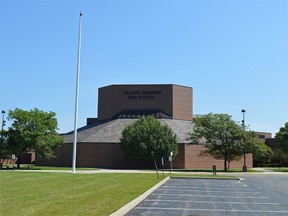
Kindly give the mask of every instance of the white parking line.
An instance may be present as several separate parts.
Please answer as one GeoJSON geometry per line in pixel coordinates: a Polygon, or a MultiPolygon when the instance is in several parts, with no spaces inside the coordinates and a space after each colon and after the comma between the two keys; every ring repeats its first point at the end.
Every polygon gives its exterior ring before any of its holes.
{"type": "Polygon", "coordinates": [[[151,199],[147,199],[143,201],[146,202],[170,202],[177,203],[175,202],[186,203],[206,203],[206,204],[210,203],[215,204],[213,203],[218,204],[232,204],[249,205],[282,205],[278,203],[261,203],[245,202],[225,202],[209,201],[199,201],[183,200],[184,201],[178,200],[165,200],[151,199]]]}
{"type": "Polygon", "coordinates": [[[233,209],[229,210],[223,209],[202,209],[178,208],[167,208],[149,207],[136,207],[136,209],[143,210],[167,210],[180,211],[184,211],[185,209],[186,213],[188,211],[205,211],[222,212],[237,212],[254,213],[283,213],[287,214],[288,212],[288,211],[281,211],[257,210],[241,210],[233,209]]]}
{"type": "MultiPolygon", "coordinates": [[[[210,197],[215,198],[237,198],[239,197],[231,196],[221,196],[205,195],[201,195],[185,194],[178,194],[176,195],[181,196],[197,197],[208,197],[212,198],[210,197]]],[[[175,196],[176,194],[162,194],[155,193],[150,195],[157,196],[175,196]]],[[[245,199],[267,199],[270,197],[246,197],[245,195],[245,199]]]]}
{"type": "MultiPolygon", "coordinates": [[[[181,189],[188,189],[186,190],[192,189],[196,189],[201,190],[210,189],[222,191],[226,189],[231,189],[231,185],[230,187],[222,187],[214,186],[206,187],[208,186],[204,187],[194,186],[193,187],[189,186],[184,187],[174,186],[166,186],[161,188],[166,189],[171,189],[169,188],[174,189],[174,188],[176,189],[181,187],[181,189]]],[[[243,190],[243,187],[239,185],[238,187],[232,187],[235,189],[243,190]]],[[[245,191],[255,191],[254,189],[250,188],[245,188],[245,191]]]]}
{"type": "MultiPolygon", "coordinates": [[[[190,192],[200,192],[204,193],[202,192],[211,193],[222,193],[223,195],[223,190],[219,191],[209,190],[202,191],[204,190],[198,190],[194,189],[196,190],[191,189],[193,190],[181,189],[160,189],[162,188],[158,189],[158,191],[180,191],[178,192],[182,191],[187,193],[190,192]]],[[[235,193],[239,194],[244,193],[244,194],[251,193],[255,194],[259,193],[260,195],[260,192],[248,191],[229,191],[224,193],[230,193],[235,194],[235,193]]]]}

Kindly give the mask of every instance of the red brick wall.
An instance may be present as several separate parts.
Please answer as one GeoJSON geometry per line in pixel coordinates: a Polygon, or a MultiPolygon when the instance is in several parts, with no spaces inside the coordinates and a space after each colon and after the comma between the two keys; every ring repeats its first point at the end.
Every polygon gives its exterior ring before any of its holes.
{"type": "MultiPolygon", "coordinates": [[[[120,148],[120,143],[107,143],[103,144],[93,143],[77,143],[77,167],[94,167],[101,168],[124,169],[133,169],[150,168],[154,168],[154,165],[153,161],[142,162],[136,161],[131,161],[126,159],[124,152],[120,148]]],[[[199,156],[200,152],[205,148],[202,146],[188,146],[184,144],[179,144],[178,155],[173,162],[173,169],[185,169],[210,168],[215,165],[219,168],[223,169],[223,160],[216,160],[211,157],[207,156],[199,156]]],[[[36,165],[65,166],[72,166],[72,144],[65,144],[60,148],[55,151],[57,157],[49,160],[41,158],[37,158],[36,165]]],[[[236,161],[231,162],[230,168],[241,168],[243,165],[243,160],[238,162],[236,161]]],[[[252,156],[248,154],[247,159],[247,166],[252,168],[252,156]]],[[[165,168],[170,168],[170,162],[168,162],[168,155],[165,159],[165,168]]],[[[158,160],[158,165],[161,169],[161,162],[162,161],[158,160]]]]}
{"type": "Polygon", "coordinates": [[[188,120],[192,120],[192,88],[188,87],[181,86],[175,85],[113,85],[99,88],[98,93],[98,119],[100,120],[109,119],[126,109],[158,109],[171,116],[175,119],[188,120]],[[155,92],[150,94],[145,94],[145,92],[150,92],[155,92]]]}
{"type": "Polygon", "coordinates": [[[184,120],[188,120],[192,121],[193,108],[192,101],[193,103],[192,94],[192,89],[193,88],[174,85],[173,88],[173,118],[175,119],[184,120]]]}
{"type": "MultiPolygon", "coordinates": [[[[217,165],[215,166],[220,169],[224,169],[224,161],[222,160],[217,160],[215,159],[211,156],[200,156],[200,154],[204,149],[205,151],[205,147],[200,145],[185,145],[185,169],[209,168],[212,168],[213,165],[217,165]]],[[[244,163],[243,157],[241,160],[237,161],[232,161],[230,164],[230,168],[242,168],[244,163]]],[[[248,154],[246,157],[246,163],[248,168],[254,167],[253,166],[253,159],[252,154],[248,154]]]]}

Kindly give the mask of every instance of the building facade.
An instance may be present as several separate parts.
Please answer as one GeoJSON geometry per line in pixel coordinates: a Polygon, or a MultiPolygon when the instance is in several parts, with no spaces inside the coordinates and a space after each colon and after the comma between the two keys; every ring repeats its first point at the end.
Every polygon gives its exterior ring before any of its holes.
{"type": "MultiPolygon", "coordinates": [[[[200,156],[201,152],[206,148],[202,145],[188,145],[187,138],[189,133],[193,132],[193,90],[191,87],[169,84],[162,85],[112,85],[99,88],[98,93],[98,118],[87,118],[87,125],[78,129],[77,144],[77,167],[94,167],[103,168],[126,169],[153,168],[154,164],[150,161],[143,162],[127,160],[124,153],[120,147],[120,139],[124,128],[135,121],[141,116],[153,116],[158,119],[161,123],[170,127],[177,137],[178,143],[178,154],[172,166],[177,169],[196,169],[211,168],[214,164],[220,169],[224,167],[224,161],[215,159],[209,156],[200,156]]],[[[38,165],[71,166],[72,162],[73,132],[70,132],[65,135],[65,143],[55,151],[56,158],[48,160],[41,158],[37,158],[36,163],[38,165]]],[[[230,168],[242,168],[243,164],[243,160],[230,162],[230,168]]],[[[248,168],[252,166],[253,162],[251,153],[246,158],[248,168]]],[[[166,160],[166,169],[170,165],[166,160]]]]}

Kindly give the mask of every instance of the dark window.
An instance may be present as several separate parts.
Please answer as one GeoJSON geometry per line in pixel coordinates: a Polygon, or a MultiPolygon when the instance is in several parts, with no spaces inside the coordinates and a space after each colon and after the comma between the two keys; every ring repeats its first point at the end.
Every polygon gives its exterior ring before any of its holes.
{"type": "Polygon", "coordinates": [[[258,138],[261,139],[265,139],[265,135],[258,135],[258,138]]]}

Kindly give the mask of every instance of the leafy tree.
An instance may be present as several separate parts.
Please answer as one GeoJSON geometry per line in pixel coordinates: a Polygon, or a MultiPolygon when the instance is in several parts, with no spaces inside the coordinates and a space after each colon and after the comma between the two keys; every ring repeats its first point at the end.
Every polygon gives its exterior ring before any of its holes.
{"type": "Polygon", "coordinates": [[[0,160],[0,168],[2,168],[2,166],[5,160],[6,159],[10,158],[11,154],[11,153],[8,148],[7,139],[7,131],[3,130],[1,130],[0,132],[1,138],[0,138],[1,143],[0,160]]]}
{"type": "Polygon", "coordinates": [[[32,110],[28,111],[16,108],[13,112],[10,109],[8,116],[8,120],[13,121],[7,132],[7,141],[9,150],[15,154],[18,159],[17,162],[17,168],[20,168],[21,159],[21,155],[26,152],[32,149],[36,150],[36,155],[40,157],[44,157],[49,158],[53,157],[54,152],[53,151],[55,148],[63,143],[63,139],[59,135],[56,130],[58,125],[57,120],[54,112],[44,112],[36,108],[32,110]]]}
{"type": "Polygon", "coordinates": [[[205,115],[196,115],[194,119],[194,132],[190,133],[188,139],[190,142],[190,144],[204,144],[207,148],[204,152],[204,154],[208,154],[212,156],[217,159],[224,159],[224,170],[227,171],[227,161],[238,160],[243,154],[241,147],[241,143],[243,139],[244,131],[242,127],[232,120],[230,115],[226,114],[216,114],[210,113],[205,115]]]}
{"type": "Polygon", "coordinates": [[[265,166],[270,159],[272,158],[273,154],[273,152],[271,148],[264,143],[262,142],[256,142],[258,143],[254,146],[253,153],[253,161],[255,161],[263,166],[265,166]]]}
{"type": "Polygon", "coordinates": [[[278,144],[279,142],[280,147],[284,152],[288,153],[288,122],[286,122],[284,127],[281,127],[279,131],[280,132],[277,132],[275,137],[277,141],[278,144]]]}
{"type": "Polygon", "coordinates": [[[156,119],[150,116],[148,117],[140,117],[137,121],[130,125],[125,128],[122,132],[121,144],[121,148],[126,152],[126,158],[134,160],[142,160],[146,161],[151,160],[156,164],[156,160],[164,156],[168,156],[173,151],[173,157],[177,156],[178,150],[177,139],[175,134],[173,132],[167,125],[163,125],[156,119]]]}
{"type": "MultiPolygon", "coordinates": [[[[260,145],[258,139],[258,135],[256,132],[252,131],[248,131],[243,129],[241,133],[240,140],[238,143],[237,151],[238,151],[242,152],[242,156],[244,156],[244,166],[247,167],[246,164],[246,156],[248,153],[252,153],[256,155],[257,154],[260,158],[260,156],[264,156],[264,151],[267,150],[264,146],[260,145]]],[[[267,147],[269,148],[268,145],[267,147]]],[[[266,153],[268,154],[267,151],[266,153]]]]}
{"type": "Polygon", "coordinates": [[[282,166],[288,166],[288,153],[283,151],[281,148],[275,148],[277,149],[273,149],[273,157],[271,159],[271,165],[273,166],[277,166],[281,167],[282,166]]]}

